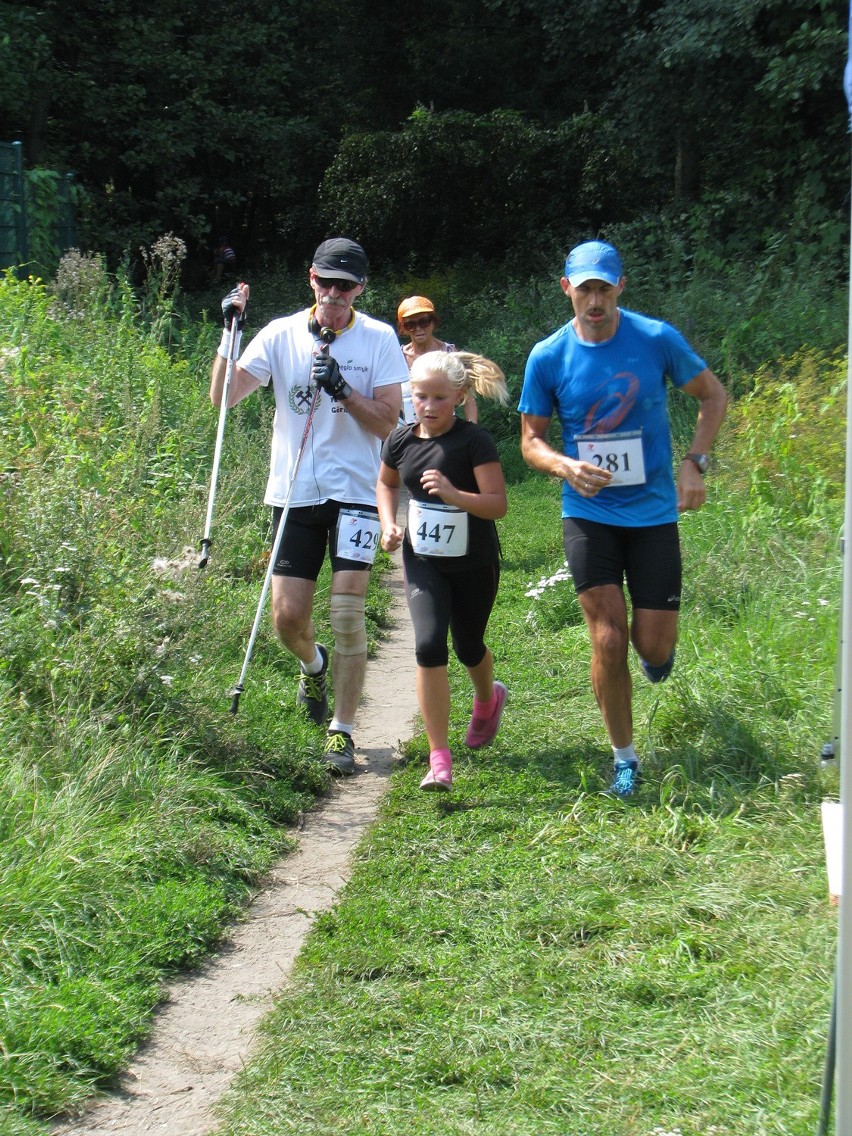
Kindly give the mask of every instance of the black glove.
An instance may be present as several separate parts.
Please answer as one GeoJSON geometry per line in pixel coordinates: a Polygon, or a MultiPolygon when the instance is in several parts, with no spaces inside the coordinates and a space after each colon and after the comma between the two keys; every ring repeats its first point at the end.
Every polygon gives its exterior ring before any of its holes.
{"type": "Polygon", "coordinates": [[[324,351],[314,357],[312,368],[312,378],[316,384],[336,401],[342,401],[348,398],[352,392],[352,388],[341,374],[337,361],[324,351]]]}
{"type": "Polygon", "coordinates": [[[225,328],[229,330],[234,316],[238,316],[237,323],[237,329],[241,331],[245,327],[246,319],[247,301],[241,311],[233,301],[243,297],[242,289],[236,287],[222,300],[221,304],[225,328]]]}

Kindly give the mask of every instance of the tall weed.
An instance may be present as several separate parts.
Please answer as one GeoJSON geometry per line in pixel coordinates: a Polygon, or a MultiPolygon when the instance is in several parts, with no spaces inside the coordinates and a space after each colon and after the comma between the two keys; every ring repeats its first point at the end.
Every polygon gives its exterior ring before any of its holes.
{"type": "Polygon", "coordinates": [[[803,349],[790,356],[760,367],[754,375],[752,389],[732,407],[719,454],[732,470],[734,490],[747,499],[750,513],[755,519],[770,517],[779,525],[796,528],[805,523],[819,529],[832,517],[836,525],[838,507],[844,496],[846,377],[846,360],[837,353],[829,354],[811,349],[803,349]]]}
{"type": "MultiPolygon", "coordinates": [[[[10,915],[3,932],[4,1010],[0,1031],[7,1060],[0,1101],[43,1114],[70,1107],[118,1069],[146,1031],[165,973],[207,952],[284,840],[282,829],[327,785],[311,732],[281,700],[280,652],[262,635],[252,678],[259,685],[238,723],[229,719],[227,683],[236,677],[257,592],[267,519],[259,507],[269,450],[255,439],[268,418],[266,409],[238,410],[230,417],[216,540],[222,539],[219,567],[201,576],[189,543],[200,534],[216,420],[205,393],[214,335],[207,328],[208,351],[197,350],[198,367],[162,346],[163,325],[147,318],[126,280],[108,280],[97,257],[68,257],[54,287],[6,276],[0,282],[3,339],[0,343],[0,597],[0,751],[6,755],[0,769],[0,903],[10,915]]],[[[195,353],[204,331],[189,336],[195,353]]]]}

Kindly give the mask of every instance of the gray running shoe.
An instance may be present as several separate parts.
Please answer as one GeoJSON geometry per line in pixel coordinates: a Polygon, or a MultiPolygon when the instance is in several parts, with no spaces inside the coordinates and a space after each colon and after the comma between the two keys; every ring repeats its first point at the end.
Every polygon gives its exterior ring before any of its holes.
{"type": "Polygon", "coordinates": [[[329,767],[332,775],[351,775],[355,772],[354,743],[352,737],[344,731],[336,731],[328,733],[323,754],[323,760],[329,767]]]}
{"type": "Polygon", "coordinates": [[[326,678],[329,658],[327,649],[321,644],[316,644],[323,659],[323,665],[321,671],[314,675],[300,673],[297,697],[297,704],[303,707],[313,722],[317,725],[322,726],[328,718],[329,709],[328,704],[326,678]]]}

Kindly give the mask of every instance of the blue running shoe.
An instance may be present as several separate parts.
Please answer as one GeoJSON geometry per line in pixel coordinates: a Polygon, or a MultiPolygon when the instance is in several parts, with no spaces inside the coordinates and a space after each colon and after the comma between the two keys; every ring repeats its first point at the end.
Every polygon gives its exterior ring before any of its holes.
{"type": "Polygon", "coordinates": [[[668,660],[662,664],[656,665],[651,664],[640,658],[641,667],[647,679],[652,683],[659,683],[665,681],[669,676],[673,668],[675,660],[675,651],[673,650],[668,660]]]}
{"type": "Polygon", "coordinates": [[[641,775],[638,763],[630,760],[616,760],[614,766],[614,775],[613,780],[607,791],[623,799],[629,797],[634,793],[641,781],[641,775]]]}

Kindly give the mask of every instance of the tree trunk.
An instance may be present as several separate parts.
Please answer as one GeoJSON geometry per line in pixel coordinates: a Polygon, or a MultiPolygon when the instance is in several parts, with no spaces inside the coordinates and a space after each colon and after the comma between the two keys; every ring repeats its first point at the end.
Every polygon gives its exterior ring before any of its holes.
{"type": "Polygon", "coordinates": [[[690,202],[698,199],[700,188],[700,156],[693,131],[687,127],[680,127],[677,133],[674,178],[674,201],[690,202]]]}

